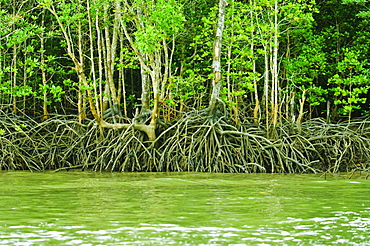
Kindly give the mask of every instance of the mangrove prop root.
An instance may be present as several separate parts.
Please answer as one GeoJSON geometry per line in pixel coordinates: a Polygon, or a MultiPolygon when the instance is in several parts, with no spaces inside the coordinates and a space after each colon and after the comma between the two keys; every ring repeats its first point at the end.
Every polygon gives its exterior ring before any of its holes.
{"type": "Polygon", "coordinates": [[[75,116],[54,116],[44,122],[38,122],[24,115],[15,115],[0,109],[0,170],[25,170],[36,171],[53,170],[58,171],[78,168],[99,171],[185,171],[208,172],[273,172],[284,173],[323,172],[327,173],[348,172],[351,179],[361,163],[365,174],[369,177],[370,143],[370,122],[366,121],[338,124],[329,124],[320,119],[303,122],[299,129],[293,125],[286,125],[275,128],[273,133],[260,125],[244,124],[237,126],[225,116],[211,118],[207,111],[193,111],[185,114],[175,122],[170,122],[157,133],[156,141],[148,141],[146,134],[132,128],[111,130],[106,128],[102,136],[97,123],[87,120],[82,124],[77,122],[75,116]]]}

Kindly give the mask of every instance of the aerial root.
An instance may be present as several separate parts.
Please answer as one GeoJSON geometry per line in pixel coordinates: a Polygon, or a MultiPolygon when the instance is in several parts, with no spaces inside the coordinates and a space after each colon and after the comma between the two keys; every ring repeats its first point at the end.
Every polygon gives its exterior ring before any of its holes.
{"type": "Polygon", "coordinates": [[[132,128],[116,130],[105,130],[103,137],[98,126],[94,121],[87,120],[84,124],[77,123],[74,116],[55,116],[40,123],[24,115],[20,117],[0,110],[0,170],[22,170],[41,171],[48,170],[91,169],[95,171],[157,171],[234,172],[248,172],[307,173],[326,172],[330,173],[345,172],[354,173],[354,170],[369,170],[370,150],[370,122],[366,121],[338,124],[329,124],[319,119],[303,122],[299,129],[293,125],[286,125],[275,128],[273,135],[262,126],[247,124],[237,127],[226,116],[210,117],[206,111],[196,111],[188,113],[162,130],[155,141],[148,141],[145,134],[132,128]]]}

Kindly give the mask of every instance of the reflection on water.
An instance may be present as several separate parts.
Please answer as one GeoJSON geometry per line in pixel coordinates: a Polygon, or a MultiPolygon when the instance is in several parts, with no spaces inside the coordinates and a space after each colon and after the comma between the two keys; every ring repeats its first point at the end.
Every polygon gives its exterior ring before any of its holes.
{"type": "Polygon", "coordinates": [[[355,180],[323,180],[317,175],[225,174],[176,173],[172,174],[113,174],[77,173],[36,174],[21,172],[0,173],[0,245],[334,245],[370,245],[370,218],[369,181],[361,179],[355,180]]]}

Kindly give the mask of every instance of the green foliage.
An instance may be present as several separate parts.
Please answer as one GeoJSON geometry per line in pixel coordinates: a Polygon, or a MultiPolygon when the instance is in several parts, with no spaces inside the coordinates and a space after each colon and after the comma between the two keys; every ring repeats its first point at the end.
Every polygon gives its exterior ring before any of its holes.
{"type": "Polygon", "coordinates": [[[319,78],[326,75],[328,63],[327,61],[326,54],[323,50],[325,46],[325,41],[320,35],[313,35],[312,31],[299,29],[291,31],[289,39],[296,38],[300,45],[289,51],[294,54],[284,59],[283,64],[286,70],[287,88],[294,91],[298,88],[297,92],[300,93],[307,89],[308,89],[307,100],[311,106],[318,106],[327,101],[328,90],[322,86],[326,85],[317,84],[319,78]]]}
{"type": "Polygon", "coordinates": [[[339,73],[330,78],[328,82],[332,86],[330,89],[335,97],[334,104],[343,106],[339,109],[339,113],[343,115],[349,115],[355,110],[361,109],[361,104],[365,104],[367,99],[367,94],[370,87],[369,70],[364,69],[364,65],[370,65],[365,61],[359,61],[357,52],[351,51],[348,49],[346,49],[344,55],[344,59],[338,63],[337,67],[339,73]]]}
{"type": "Polygon", "coordinates": [[[204,90],[206,89],[204,85],[203,85],[206,80],[206,78],[202,76],[197,73],[197,70],[190,70],[190,69],[184,72],[184,78],[179,77],[173,78],[173,84],[172,82],[169,88],[175,97],[182,101],[184,101],[193,100],[195,95],[200,95],[205,96],[204,90]]]}
{"type": "Polygon", "coordinates": [[[140,10],[145,3],[146,5],[145,13],[138,15],[139,21],[142,25],[138,27],[135,33],[135,43],[138,49],[145,53],[149,53],[154,52],[161,48],[163,44],[163,40],[169,40],[173,34],[174,36],[183,29],[185,18],[182,13],[182,9],[180,4],[175,0],[160,0],[153,2],[150,1],[148,2],[137,1],[137,5],[140,10]]]}
{"type": "Polygon", "coordinates": [[[125,47],[120,51],[123,53],[122,61],[119,60],[121,59],[117,57],[116,60],[116,64],[117,70],[126,69],[138,69],[140,68],[138,60],[134,52],[125,47]]]}
{"type": "Polygon", "coordinates": [[[43,96],[42,96],[44,93],[45,92],[53,97],[50,98],[49,96],[47,103],[49,105],[50,105],[55,102],[59,102],[62,101],[62,96],[65,92],[61,86],[57,86],[52,84],[48,84],[44,85],[40,84],[39,87],[40,96],[38,96],[39,99],[43,99],[43,96]]]}
{"type": "Polygon", "coordinates": [[[370,19],[370,8],[368,4],[370,2],[367,0],[342,0],[342,3],[348,5],[355,4],[360,6],[363,7],[358,13],[357,16],[361,18],[368,19],[370,19]]]}
{"type": "MultiPolygon", "coordinates": [[[[25,85],[20,86],[16,85],[14,86],[11,81],[5,81],[0,84],[0,95],[2,94],[7,95],[11,95],[15,97],[22,97],[26,96],[35,95],[31,86],[25,85]]],[[[1,79],[0,81],[1,83],[1,79]]]]}
{"type": "Polygon", "coordinates": [[[161,47],[161,43],[162,39],[165,36],[156,27],[149,25],[147,25],[145,29],[146,30],[141,30],[136,32],[135,35],[135,43],[137,47],[141,52],[146,53],[150,53],[156,51],[161,47]]]}
{"type": "Polygon", "coordinates": [[[326,89],[324,89],[320,86],[312,85],[309,89],[309,95],[307,99],[311,106],[318,106],[322,103],[327,101],[326,97],[324,97],[328,94],[328,90],[326,89]]]}

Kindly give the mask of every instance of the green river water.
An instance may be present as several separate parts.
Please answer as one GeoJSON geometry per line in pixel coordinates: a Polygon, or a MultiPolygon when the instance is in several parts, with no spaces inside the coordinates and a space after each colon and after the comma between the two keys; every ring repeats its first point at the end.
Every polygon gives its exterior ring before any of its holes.
{"type": "Polygon", "coordinates": [[[100,173],[78,172],[42,173],[16,172],[0,172],[0,245],[370,245],[370,181],[363,178],[345,179],[338,177],[330,177],[326,180],[318,175],[244,174],[165,173],[100,173]]]}

